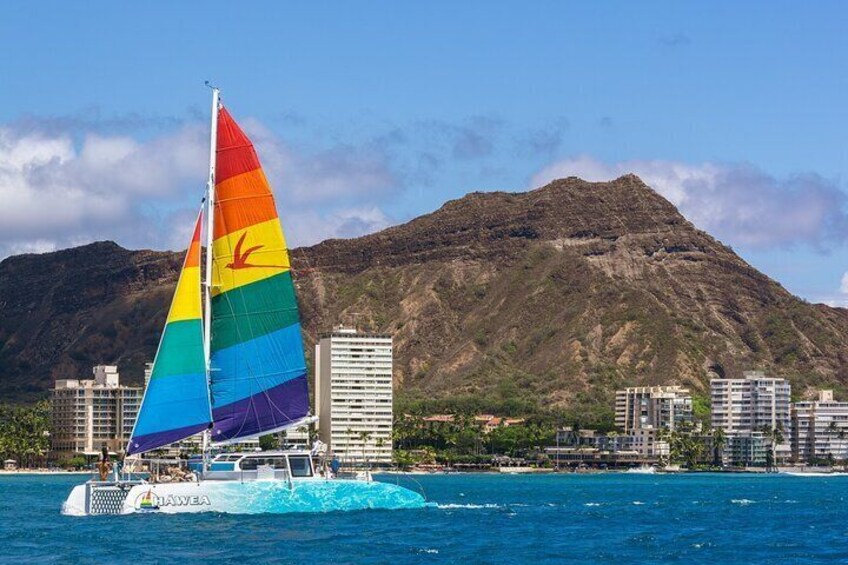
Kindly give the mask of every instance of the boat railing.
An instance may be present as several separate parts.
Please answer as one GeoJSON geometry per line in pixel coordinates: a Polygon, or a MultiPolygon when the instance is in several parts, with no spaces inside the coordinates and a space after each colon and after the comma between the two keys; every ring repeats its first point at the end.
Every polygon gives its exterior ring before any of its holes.
{"type": "Polygon", "coordinates": [[[164,483],[197,482],[199,478],[195,472],[189,467],[189,461],[185,459],[175,458],[171,459],[165,458],[138,458],[124,465],[123,472],[130,475],[147,475],[148,482],[155,483],[164,483]]]}

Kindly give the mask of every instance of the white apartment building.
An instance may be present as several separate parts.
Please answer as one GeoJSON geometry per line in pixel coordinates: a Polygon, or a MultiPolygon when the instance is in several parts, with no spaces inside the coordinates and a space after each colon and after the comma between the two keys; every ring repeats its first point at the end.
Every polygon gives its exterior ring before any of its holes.
{"type": "Polygon", "coordinates": [[[388,464],[392,462],[392,336],[387,334],[360,333],[351,328],[338,327],[329,333],[321,334],[315,350],[315,408],[319,418],[318,429],[319,438],[328,445],[330,450],[343,461],[359,464],[369,463],[388,464]]]}
{"type": "Polygon", "coordinates": [[[692,398],[689,390],[678,386],[655,386],[651,387],[629,387],[623,390],[616,391],[615,416],[616,426],[624,430],[624,434],[628,434],[641,428],[665,428],[673,430],[683,422],[692,422],[693,417],[692,408],[692,398]]]}
{"type": "Polygon", "coordinates": [[[52,428],[51,442],[52,456],[56,458],[72,457],[79,454],[88,455],[98,455],[104,444],[111,452],[118,452],[125,448],[136,420],[142,397],[142,388],[120,385],[119,373],[116,366],[101,365],[93,368],[93,379],[58,379],[51,391],[51,407],[50,411],[52,428]]]}
{"type": "Polygon", "coordinates": [[[782,430],[787,435],[790,428],[790,407],[791,385],[784,379],[766,377],[762,371],[746,371],[742,379],[711,379],[712,415],[711,424],[714,429],[721,429],[728,435],[749,431],[760,431],[764,428],[782,430]]]}
{"type": "Polygon", "coordinates": [[[791,422],[790,409],[791,386],[786,379],[766,377],[762,371],[745,371],[743,379],[714,379],[710,380],[712,411],[711,424],[714,429],[721,429],[729,437],[749,436],[753,432],[772,430],[779,430],[785,440],[776,446],[776,454],[778,461],[788,459],[791,452],[790,443],[791,422]]]}
{"type": "Polygon", "coordinates": [[[809,462],[839,461],[848,459],[848,402],[835,401],[831,390],[822,390],[815,401],[803,401],[794,403],[792,411],[792,424],[791,443],[793,460],[809,462]]]}

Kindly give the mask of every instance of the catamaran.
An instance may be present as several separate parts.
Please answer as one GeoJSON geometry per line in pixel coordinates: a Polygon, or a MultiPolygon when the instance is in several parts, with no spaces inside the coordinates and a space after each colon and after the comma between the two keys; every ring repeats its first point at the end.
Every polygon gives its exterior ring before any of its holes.
{"type": "Polygon", "coordinates": [[[181,271],[141,405],[126,451],[130,458],[203,433],[203,461],[197,473],[171,482],[153,475],[144,479],[91,480],[74,488],[62,508],[69,515],[196,512],[213,511],[236,513],[322,512],[339,510],[420,508],[426,504],[422,495],[396,485],[363,478],[340,478],[314,461],[312,450],[236,453],[219,452],[213,459],[211,449],[310,423],[307,377],[299,317],[287,248],[274,198],[253,145],[220,101],[219,89],[213,88],[209,170],[206,192],[181,271]],[[205,227],[205,274],[201,276],[201,242],[205,227]]]}

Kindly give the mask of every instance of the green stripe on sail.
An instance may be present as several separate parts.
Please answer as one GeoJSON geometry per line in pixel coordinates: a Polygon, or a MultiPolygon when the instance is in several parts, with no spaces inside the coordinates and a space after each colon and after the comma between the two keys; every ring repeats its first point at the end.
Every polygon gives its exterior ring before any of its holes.
{"type": "Polygon", "coordinates": [[[200,318],[173,322],[166,324],[160,347],[155,362],[154,369],[151,379],[156,379],[176,375],[182,375],[196,373],[206,373],[202,340],[202,328],[200,318]]]}
{"type": "Polygon", "coordinates": [[[274,332],[299,322],[299,315],[290,271],[283,273],[240,287],[212,298],[212,314],[213,320],[211,349],[216,351],[274,332]]]}

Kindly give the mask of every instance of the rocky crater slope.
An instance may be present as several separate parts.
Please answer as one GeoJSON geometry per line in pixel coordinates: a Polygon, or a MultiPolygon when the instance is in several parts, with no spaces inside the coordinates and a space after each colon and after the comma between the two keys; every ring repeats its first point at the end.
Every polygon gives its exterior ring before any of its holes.
{"type": "MultiPolygon", "coordinates": [[[[403,225],[352,240],[329,240],[314,246],[291,250],[309,354],[317,334],[340,321],[395,335],[397,388],[406,396],[431,398],[472,395],[495,402],[517,396],[556,406],[610,406],[614,388],[630,384],[684,383],[704,395],[710,373],[736,375],[755,366],[791,378],[800,395],[815,385],[843,389],[847,383],[848,312],[800,300],[743,261],[732,250],[690,224],[673,206],[632,174],[607,183],[591,183],[570,177],[526,193],[473,193],[403,225]]],[[[126,250],[108,241],[54,253],[11,257],[0,263],[0,399],[16,401],[42,397],[55,377],[85,375],[96,362],[118,363],[124,375],[140,382],[144,361],[153,357],[182,254],[126,250]]]]}

